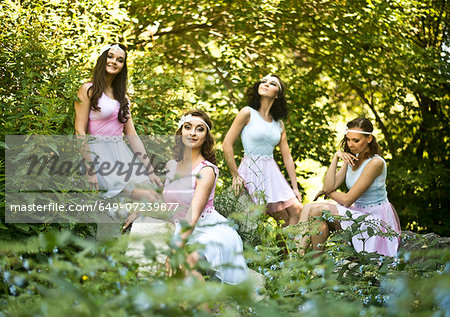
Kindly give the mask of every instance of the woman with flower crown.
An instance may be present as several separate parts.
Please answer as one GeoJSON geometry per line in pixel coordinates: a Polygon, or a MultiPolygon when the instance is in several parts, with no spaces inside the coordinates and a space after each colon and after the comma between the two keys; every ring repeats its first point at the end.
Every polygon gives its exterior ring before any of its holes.
{"type": "Polygon", "coordinates": [[[127,54],[125,46],[115,43],[103,47],[97,60],[94,70],[92,80],[82,85],[78,93],[79,101],[75,102],[75,133],[79,136],[91,135],[86,140],[83,151],[83,158],[86,165],[86,175],[89,183],[93,188],[103,190],[104,198],[110,198],[120,194],[129,196],[138,200],[153,201],[156,197],[155,191],[149,189],[136,187],[137,184],[158,186],[162,186],[160,179],[154,172],[142,142],[137,135],[130,112],[130,102],[127,96],[127,54]],[[124,134],[127,137],[131,150],[122,139],[124,134]]]}
{"type": "MultiPolygon", "coordinates": [[[[177,131],[174,150],[174,160],[170,160],[166,165],[167,171],[163,195],[164,203],[177,205],[170,220],[175,224],[175,242],[178,247],[183,247],[187,244],[196,244],[201,245],[199,250],[189,254],[187,261],[192,270],[199,259],[205,259],[209,264],[216,278],[227,284],[237,284],[248,278],[248,269],[243,254],[243,243],[237,232],[228,224],[228,220],[215,210],[213,203],[219,171],[215,163],[214,140],[211,134],[212,123],[205,111],[193,109],[181,117],[177,131]]],[[[137,217],[137,214],[133,214],[127,220],[125,227],[129,226],[137,217]]],[[[198,272],[193,270],[194,275],[201,276],[198,272]]]]}
{"type": "Polygon", "coordinates": [[[267,211],[276,218],[284,220],[284,226],[297,224],[303,207],[301,203],[302,199],[298,187],[294,163],[287,140],[285,124],[280,120],[287,116],[287,106],[285,96],[286,87],[277,75],[268,75],[248,89],[249,106],[243,108],[237,115],[226,135],[223,144],[225,159],[233,177],[232,186],[236,196],[244,185],[255,204],[267,203],[267,211]],[[273,158],[273,151],[276,146],[279,146],[287,172],[290,179],[291,185],[290,187],[273,158]],[[244,156],[238,169],[235,160],[233,146],[240,133],[244,149],[244,156]]]}
{"type": "MultiPolygon", "coordinates": [[[[399,244],[398,237],[386,237],[381,234],[369,235],[370,230],[376,233],[384,233],[388,232],[400,234],[400,226],[397,214],[388,199],[385,185],[387,172],[386,163],[380,155],[380,150],[373,132],[373,125],[368,119],[360,117],[347,123],[346,133],[341,142],[341,150],[336,152],[324,178],[323,189],[315,196],[314,201],[320,196],[325,195],[338,203],[336,204],[331,202],[309,203],[304,205],[305,218],[322,216],[323,212],[327,211],[334,215],[346,216],[350,213],[352,220],[365,215],[365,219],[359,228],[362,232],[352,237],[352,244],[356,251],[375,252],[384,255],[393,257],[397,252],[399,244]],[[336,191],[344,181],[349,191],[345,193],[336,191]],[[340,160],[344,161],[342,167],[338,170],[337,165],[340,160]]],[[[323,251],[331,229],[344,229],[355,223],[349,219],[340,222],[336,220],[328,222],[321,220],[314,221],[320,233],[311,236],[312,248],[316,251],[323,251]]],[[[303,236],[299,245],[304,251],[309,244],[309,237],[303,236]]]]}

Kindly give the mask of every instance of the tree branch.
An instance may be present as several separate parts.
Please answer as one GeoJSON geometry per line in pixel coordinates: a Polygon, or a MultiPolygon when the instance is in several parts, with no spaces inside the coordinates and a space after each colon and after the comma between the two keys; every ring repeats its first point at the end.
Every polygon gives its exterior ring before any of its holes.
{"type": "MultiPolygon", "coordinates": [[[[443,14],[444,14],[445,10],[446,1],[442,1],[442,6],[440,10],[438,18],[436,22],[435,29],[434,38],[432,44],[433,42],[433,47],[436,47],[438,39],[438,35],[440,30],[440,26],[443,14]]],[[[443,35],[445,35],[445,26],[443,29],[443,35]]]]}
{"type": "Polygon", "coordinates": [[[217,63],[215,59],[209,54],[203,48],[194,38],[183,34],[182,37],[184,38],[200,51],[201,55],[213,66],[216,72],[229,92],[230,98],[231,103],[234,105],[236,104],[236,99],[234,95],[233,88],[230,81],[227,79],[219,68],[217,63]]]}
{"type": "Polygon", "coordinates": [[[189,31],[196,30],[206,29],[210,28],[214,26],[214,23],[205,23],[201,24],[195,24],[184,27],[183,28],[173,29],[169,31],[165,31],[161,32],[160,31],[156,32],[153,36],[161,36],[169,34],[183,34],[189,31]]]}
{"type": "Polygon", "coordinates": [[[358,95],[369,107],[373,113],[375,117],[375,119],[377,123],[381,129],[385,137],[389,150],[393,157],[393,159],[396,155],[395,148],[394,150],[392,140],[389,133],[386,127],[377,112],[374,105],[367,98],[364,93],[362,89],[355,84],[351,83],[349,83],[350,87],[355,90],[358,95]]]}
{"type": "MultiPolygon", "coordinates": [[[[187,25],[187,26],[174,29],[173,29],[169,31],[157,31],[154,35],[153,33],[152,37],[158,36],[161,36],[173,34],[182,35],[186,33],[187,32],[200,30],[205,29],[210,29],[215,27],[219,22],[222,18],[222,16],[220,15],[206,23],[196,24],[187,25]]],[[[135,42],[136,47],[137,46],[147,41],[145,39],[139,40],[141,39],[137,39],[135,42]]]]}

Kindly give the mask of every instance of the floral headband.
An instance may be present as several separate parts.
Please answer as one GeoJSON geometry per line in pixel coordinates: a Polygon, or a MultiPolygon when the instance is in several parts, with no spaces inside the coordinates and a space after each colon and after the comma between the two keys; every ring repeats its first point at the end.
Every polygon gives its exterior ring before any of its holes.
{"type": "Polygon", "coordinates": [[[267,80],[271,79],[275,81],[278,86],[281,92],[283,89],[281,85],[281,83],[278,78],[270,74],[269,74],[267,75],[261,79],[263,80],[267,80]]]}
{"type": "Polygon", "coordinates": [[[347,126],[346,131],[346,133],[349,132],[359,133],[368,135],[372,135],[374,133],[365,131],[357,130],[348,129],[348,128],[347,126]]]}
{"type": "Polygon", "coordinates": [[[194,121],[198,121],[204,123],[207,128],[210,132],[210,128],[208,124],[202,119],[198,117],[193,117],[192,114],[187,114],[189,115],[183,115],[180,119],[180,120],[178,124],[178,128],[180,128],[182,127],[184,123],[194,121]]]}
{"type": "Polygon", "coordinates": [[[106,51],[110,49],[119,49],[123,51],[125,51],[118,45],[120,44],[116,44],[110,45],[112,44],[107,44],[103,46],[100,50],[100,55],[101,55],[106,51]]]}

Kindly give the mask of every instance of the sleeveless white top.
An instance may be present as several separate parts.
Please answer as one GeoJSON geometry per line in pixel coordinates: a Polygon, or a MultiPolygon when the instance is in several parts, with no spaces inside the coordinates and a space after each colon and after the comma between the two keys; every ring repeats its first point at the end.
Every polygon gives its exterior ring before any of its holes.
{"type": "Polygon", "coordinates": [[[273,151],[275,147],[280,141],[282,129],[280,121],[271,120],[273,122],[268,122],[264,120],[257,110],[250,107],[245,107],[250,109],[250,119],[247,125],[242,129],[241,136],[245,155],[266,156],[273,156],[273,151]]]}
{"type": "Polygon", "coordinates": [[[360,176],[365,167],[372,159],[377,158],[382,160],[384,165],[382,173],[377,177],[375,179],[368,189],[356,200],[355,205],[358,206],[365,206],[379,204],[387,202],[387,193],[385,184],[386,180],[387,172],[386,163],[383,158],[377,155],[373,157],[365,160],[359,168],[354,172],[349,164],[348,166],[345,179],[348,190],[353,186],[360,176]]]}

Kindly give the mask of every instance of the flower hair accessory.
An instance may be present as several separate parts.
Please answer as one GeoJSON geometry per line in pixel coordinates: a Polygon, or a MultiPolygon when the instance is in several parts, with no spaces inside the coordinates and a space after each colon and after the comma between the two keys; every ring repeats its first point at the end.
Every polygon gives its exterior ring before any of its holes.
{"type": "Polygon", "coordinates": [[[110,45],[111,44],[107,44],[103,46],[100,50],[100,55],[101,55],[106,51],[110,49],[117,49],[124,50],[118,45],[120,44],[116,44],[110,45]]]}
{"type": "Polygon", "coordinates": [[[184,123],[188,122],[197,121],[202,122],[206,126],[209,131],[210,129],[210,128],[208,124],[202,119],[198,117],[193,117],[192,114],[187,114],[189,115],[183,115],[180,119],[178,125],[178,129],[182,127],[184,124],[184,123]]]}
{"type": "Polygon", "coordinates": [[[281,83],[278,78],[272,75],[273,74],[269,74],[265,76],[261,79],[263,80],[267,80],[271,79],[275,81],[278,86],[281,92],[283,89],[281,83]]]}
{"type": "Polygon", "coordinates": [[[359,133],[368,135],[372,135],[372,132],[363,131],[359,130],[354,130],[346,128],[346,133],[349,132],[359,133]]]}

